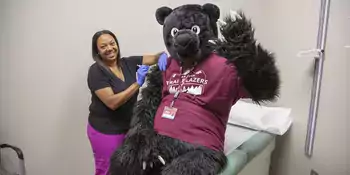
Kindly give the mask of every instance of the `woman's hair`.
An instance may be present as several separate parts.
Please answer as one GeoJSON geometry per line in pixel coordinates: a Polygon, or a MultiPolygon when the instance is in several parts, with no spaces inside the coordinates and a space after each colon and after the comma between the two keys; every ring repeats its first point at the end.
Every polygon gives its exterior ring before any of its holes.
{"type": "Polygon", "coordinates": [[[92,57],[96,62],[101,63],[102,59],[99,54],[98,50],[97,41],[100,36],[104,34],[108,34],[112,36],[114,39],[117,45],[118,48],[117,61],[118,66],[120,63],[121,54],[120,53],[120,48],[119,43],[116,37],[111,31],[107,30],[102,30],[95,33],[92,38],[92,57]]]}

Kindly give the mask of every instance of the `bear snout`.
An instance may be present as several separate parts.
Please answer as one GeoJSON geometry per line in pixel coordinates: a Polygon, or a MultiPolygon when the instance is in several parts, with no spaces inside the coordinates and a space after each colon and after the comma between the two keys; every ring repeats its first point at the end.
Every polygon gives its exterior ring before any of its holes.
{"type": "Polygon", "coordinates": [[[176,37],[175,42],[176,45],[179,45],[183,47],[186,47],[191,41],[193,39],[189,33],[182,33],[184,34],[180,34],[176,37]]]}
{"type": "Polygon", "coordinates": [[[180,31],[175,35],[174,40],[174,45],[176,52],[180,55],[194,55],[198,52],[199,48],[199,39],[197,35],[191,31],[190,30],[188,31],[180,31]]]}

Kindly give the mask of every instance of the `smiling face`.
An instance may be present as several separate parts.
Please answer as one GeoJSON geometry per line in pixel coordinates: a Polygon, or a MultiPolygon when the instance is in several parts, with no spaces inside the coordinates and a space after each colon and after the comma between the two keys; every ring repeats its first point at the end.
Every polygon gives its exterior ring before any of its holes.
{"type": "Polygon", "coordinates": [[[97,40],[97,46],[99,55],[102,60],[105,61],[111,62],[112,61],[116,61],[119,49],[117,44],[115,40],[111,35],[107,34],[102,34],[97,40]]]}

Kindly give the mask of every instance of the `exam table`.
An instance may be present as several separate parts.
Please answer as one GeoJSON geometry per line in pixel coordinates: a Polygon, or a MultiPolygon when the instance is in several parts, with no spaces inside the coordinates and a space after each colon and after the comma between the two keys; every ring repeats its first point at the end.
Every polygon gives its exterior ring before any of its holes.
{"type": "Polygon", "coordinates": [[[227,155],[228,162],[226,167],[220,175],[267,175],[269,174],[271,155],[275,147],[275,135],[263,132],[258,132],[255,134],[235,149],[229,153],[227,155]]]}
{"type": "MultiPolygon", "coordinates": [[[[228,161],[225,170],[219,175],[268,175],[270,167],[270,158],[273,151],[275,147],[275,135],[263,132],[257,132],[248,139],[241,144],[236,148],[228,153],[227,156],[228,161]]],[[[19,167],[20,171],[19,175],[25,175],[25,169],[23,155],[22,151],[18,148],[7,144],[2,144],[0,148],[10,148],[14,150],[17,154],[20,161],[20,165],[19,167]]],[[[10,175],[10,173],[6,173],[2,167],[0,162],[0,175],[10,175]]],[[[239,133],[231,133],[226,136],[231,138],[229,139],[234,139],[236,134],[241,134],[239,133]]],[[[228,123],[228,127],[236,127],[229,124],[228,123]]]]}
{"type": "MultiPolygon", "coordinates": [[[[275,147],[275,137],[274,135],[262,132],[258,132],[234,150],[227,155],[228,162],[226,167],[220,175],[269,175],[270,161],[271,154],[275,147]]],[[[20,168],[19,166],[20,171],[19,175],[25,175],[25,169],[23,155],[22,151],[20,149],[10,145],[2,144],[0,148],[11,148],[15,150],[19,158],[20,162],[20,168]]],[[[10,173],[6,173],[4,169],[3,170],[0,165],[0,175],[11,175],[10,173]]]]}

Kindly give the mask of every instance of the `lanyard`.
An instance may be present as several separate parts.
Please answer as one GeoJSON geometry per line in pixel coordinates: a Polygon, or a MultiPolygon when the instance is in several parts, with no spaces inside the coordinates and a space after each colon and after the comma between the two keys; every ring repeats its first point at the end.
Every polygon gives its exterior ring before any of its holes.
{"type": "MultiPolygon", "coordinates": [[[[172,101],[171,102],[170,107],[173,107],[174,104],[176,99],[177,99],[181,91],[182,84],[181,86],[180,84],[178,89],[174,95],[174,97],[172,101]]],[[[182,73],[183,68],[184,67],[180,66],[180,76],[179,81],[180,79],[179,84],[182,80],[182,76],[185,75],[190,75],[191,73],[194,69],[196,64],[189,70],[189,72],[185,74],[182,73]]],[[[184,92],[186,92],[185,90],[184,92]]]]}
{"type": "Polygon", "coordinates": [[[177,91],[175,94],[173,99],[170,105],[170,107],[173,107],[175,101],[178,97],[180,93],[180,91],[177,91]]]}

